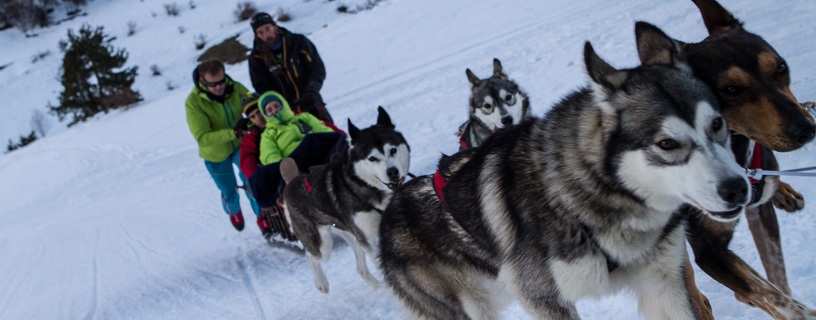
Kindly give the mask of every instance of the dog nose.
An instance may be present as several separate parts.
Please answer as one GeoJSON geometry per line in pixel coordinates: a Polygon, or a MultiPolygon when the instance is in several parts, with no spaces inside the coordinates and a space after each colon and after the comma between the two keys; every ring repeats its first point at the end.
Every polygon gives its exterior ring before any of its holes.
{"type": "Polygon", "coordinates": [[[513,120],[512,116],[506,116],[501,119],[501,123],[506,126],[512,124],[513,120]]]}
{"type": "Polygon", "coordinates": [[[747,202],[748,190],[748,186],[744,178],[734,178],[727,180],[720,184],[717,189],[718,193],[723,200],[727,202],[731,206],[736,206],[743,205],[747,202]]]}
{"type": "Polygon", "coordinates": [[[813,140],[816,135],[816,125],[813,124],[806,120],[800,120],[790,126],[787,131],[789,137],[797,143],[803,145],[813,140]]]}
{"type": "Polygon", "coordinates": [[[397,168],[391,167],[392,168],[388,168],[386,172],[388,177],[391,181],[395,181],[399,179],[399,172],[397,168]]]}

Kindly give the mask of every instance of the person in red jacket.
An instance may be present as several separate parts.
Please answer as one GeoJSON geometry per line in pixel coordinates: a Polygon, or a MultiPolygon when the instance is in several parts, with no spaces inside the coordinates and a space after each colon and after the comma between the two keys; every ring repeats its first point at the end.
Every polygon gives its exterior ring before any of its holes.
{"type": "MultiPolygon", "coordinates": [[[[259,157],[261,152],[259,148],[261,135],[266,125],[266,121],[258,108],[258,101],[259,95],[252,93],[246,97],[242,101],[244,119],[240,119],[236,127],[243,132],[241,139],[241,145],[239,159],[240,169],[244,176],[248,178],[253,175],[260,165],[259,157]]],[[[269,239],[274,233],[271,223],[267,214],[261,214],[257,216],[257,223],[264,237],[269,239]]],[[[248,185],[245,185],[247,192],[250,190],[248,185]]]]}

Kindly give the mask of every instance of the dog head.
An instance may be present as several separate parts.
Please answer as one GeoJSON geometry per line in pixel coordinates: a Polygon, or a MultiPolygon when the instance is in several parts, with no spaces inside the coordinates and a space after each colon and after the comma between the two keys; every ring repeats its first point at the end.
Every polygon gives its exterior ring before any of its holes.
{"type": "Polygon", "coordinates": [[[383,108],[379,106],[377,123],[371,127],[361,130],[354,126],[350,119],[348,123],[349,135],[351,142],[349,153],[350,157],[350,163],[356,176],[371,186],[380,190],[389,191],[404,182],[409,169],[410,157],[410,148],[402,135],[397,131],[389,116],[383,108]]]}
{"type": "Polygon", "coordinates": [[[500,61],[494,58],[493,63],[494,69],[492,77],[481,80],[469,69],[465,70],[473,92],[470,100],[470,118],[481,123],[487,128],[494,131],[509,126],[516,125],[525,119],[530,117],[529,101],[527,96],[515,82],[511,81],[503,71],[500,61]]]}
{"type": "Polygon", "coordinates": [[[709,85],[717,96],[730,129],[748,137],[775,151],[791,151],[799,148],[813,139],[816,134],[816,128],[813,117],[800,105],[790,89],[790,76],[787,63],[767,42],[757,35],[744,29],[741,22],[714,0],[693,0],[702,14],[703,20],[710,35],[700,43],[688,44],[687,50],[687,59],[696,76],[709,85]]]}
{"type": "Polygon", "coordinates": [[[749,185],[743,169],[738,166],[730,149],[730,134],[716,99],[708,87],[694,76],[682,57],[681,46],[654,26],[641,22],[636,35],[643,65],[634,69],[616,70],[597,56],[588,41],[585,47],[585,62],[591,81],[590,89],[596,106],[600,109],[603,145],[606,153],[604,168],[621,181],[624,187],[650,207],[665,212],[670,212],[687,203],[701,209],[717,220],[731,220],[737,217],[748,200],[749,185]]]}

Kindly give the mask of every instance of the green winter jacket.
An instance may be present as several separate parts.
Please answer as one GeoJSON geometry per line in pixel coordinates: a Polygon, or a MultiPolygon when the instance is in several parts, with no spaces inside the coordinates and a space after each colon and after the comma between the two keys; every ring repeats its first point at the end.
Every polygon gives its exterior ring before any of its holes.
{"type": "Polygon", "coordinates": [[[194,73],[195,88],[188,96],[185,104],[187,124],[199,147],[199,156],[207,161],[216,162],[223,161],[234,152],[240,148],[241,141],[235,134],[233,128],[238,120],[242,118],[242,112],[241,99],[250,93],[243,85],[228,78],[227,90],[222,98],[216,97],[201,88],[205,86],[198,81],[197,69],[194,73]]]}
{"type": "Polygon", "coordinates": [[[259,107],[266,120],[266,127],[261,136],[260,149],[260,160],[261,164],[265,165],[281,161],[295,150],[306,135],[313,133],[334,132],[331,128],[327,127],[323,122],[311,114],[305,112],[295,115],[288,103],[280,94],[274,91],[269,91],[263,94],[259,100],[259,107]],[[262,103],[269,96],[275,96],[278,100],[282,102],[282,107],[277,116],[266,114],[262,103]]]}

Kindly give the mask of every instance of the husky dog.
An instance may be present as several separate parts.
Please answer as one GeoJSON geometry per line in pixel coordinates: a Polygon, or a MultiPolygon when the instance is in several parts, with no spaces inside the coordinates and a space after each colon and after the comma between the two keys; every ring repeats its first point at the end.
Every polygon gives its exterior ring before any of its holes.
{"type": "Polygon", "coordinates": [[[471,85],[472,93],[470,100],[469,115],[469,120],[459,127],[460,141],[460,150],[477,147],[482,144],[487,137],[497,130],[517,124],[530,117],[529,99],[514,81],[510,80],[503,71],[500,61],[494,58],[493,63],[493,75],[489,78],[481,80],[468,68],[465,72],[471,85]]]}
{"type": "Polygon", "coordinates": [[[584,54],[590,86],[573,93],[552,108],[544,119],[532,119],[492,135],[473,154],[444,160],[445,175],[422,176],[407,183],[394,193],[380,224],[379,261],[386,283],[414,316],[424,319],[498,319],[500,309],[514,296],[535,319],[578,319],[574,302],[580,298],[607,294],[628,286],[638,295],[640,312],[648,319],[694,319],[697,313],[684,284],[685,237],[684,216],[678,213],[682,206],[692,205],[718,221],[734,220],[748,200],[748,181],[730,151],[730,136],[715,96],[705,84],[696,79],[682,59],[680,45],[661,32],[637,39],[652,48],[647,64],[634,69],[616,70],[598,57],[588,42],[584,54]]]}
{"type": "Polygon", "coordinates": [[[366,264],[366,252],[373,255],[372,246],[377,234],[381,214],[387,204],[393,189],[404,181],[409,169],[410,149],[405,139],[395,128],[385,110],[379,106],[377,124],[363,130],[357,129],[349,119],[348,126],[351,144],[342,157],[324,167],[319,167],[308,174],[297,176],[288,182],[284,192],[286,217],[306,250],[306,254],[312,265],[317,289],[327,294],[329,290],[329,284],[320,262],[329,259],[332,249],[332,234],[336,234],[346,241],[354,252],[357,264],[357,271],[372,288],[378,288],[378,282],[370,273],[366,264]]]}

